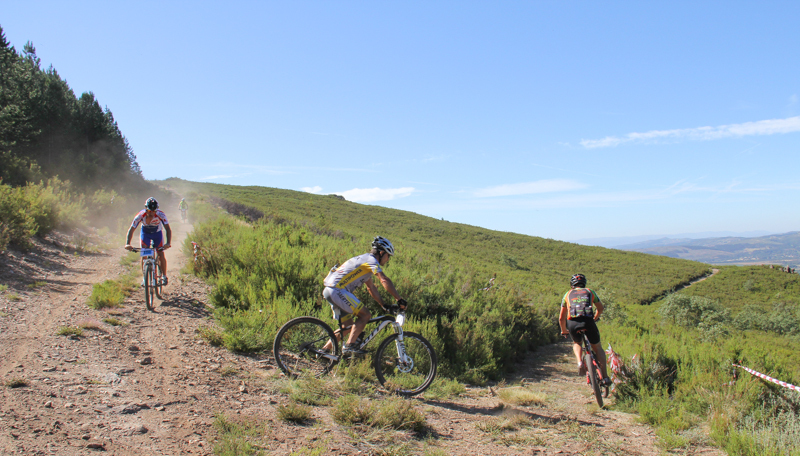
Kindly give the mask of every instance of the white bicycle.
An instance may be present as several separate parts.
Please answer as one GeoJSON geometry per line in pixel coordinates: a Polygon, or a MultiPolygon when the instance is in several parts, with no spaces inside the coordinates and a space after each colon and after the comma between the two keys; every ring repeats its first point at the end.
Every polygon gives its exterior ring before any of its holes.
{"type": "Polygon", "coordinates": [[[157,251],[164,251],[163,247],[158,249],[150,248],[141,248],[131,247],[131,251],[139,252],[143,262],[143,266],[142,264],[144,279],[145,302],[148,310],[153,311],[155,297],[163,299],[161,295],[163,285],[161,277],[162,275],[157,257],[157,251]]]}

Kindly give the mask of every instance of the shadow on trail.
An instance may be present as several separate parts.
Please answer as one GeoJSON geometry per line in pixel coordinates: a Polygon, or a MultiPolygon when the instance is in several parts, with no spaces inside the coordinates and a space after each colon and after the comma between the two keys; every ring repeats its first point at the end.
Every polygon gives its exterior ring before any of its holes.
{"type": "Polygon", "coordinates": [[[486,407],[462,405],[456,403],[433,400],[422,400],[424,403],[435,406],[473,415],[497,416],[508,415],[522,415],[532,420],[536,420],[554,425],[564,422],[575,422],[584,425],[603,426],[595,423],[580,420],[576,418],[568,416],[554,416],[542,415],[526,410],[500,404],[494,407],[486,407]]]}
{"type": "Polygon", "coordinates": [[[165,312],[170,311],[171,314],[181,315],[191,318],[205,318],[211,315],[210,309],[204,304],[196,299],[180,294],[175,296],[163,296],[168,299],[162,301],[156,309],[157,312],[161,308],[165,312]]]}

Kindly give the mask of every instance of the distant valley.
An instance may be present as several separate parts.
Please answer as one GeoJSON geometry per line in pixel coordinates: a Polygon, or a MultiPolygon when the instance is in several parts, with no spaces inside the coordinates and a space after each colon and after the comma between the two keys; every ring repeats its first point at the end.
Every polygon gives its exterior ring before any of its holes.
{"type": "Polygon", "coordinates": [[[624,245],[613,246],[617,249],[633,251],[664,256],[698,261],[711,264],[735,264],[739,265],[754,264],[777,264],[795,267],[800,263],[800,231],[755,237],[713,237],[701,239],[679,239],[663,237],[659,239],[651,239],[624,245]]]}

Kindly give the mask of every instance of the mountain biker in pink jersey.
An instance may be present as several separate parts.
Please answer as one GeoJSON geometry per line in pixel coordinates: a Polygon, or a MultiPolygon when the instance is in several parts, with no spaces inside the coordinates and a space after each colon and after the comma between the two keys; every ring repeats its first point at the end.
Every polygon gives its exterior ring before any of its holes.
{"type": "Polygon", "coordinates": [[[580,329],[586,329],[588,338],[598,362],[602,376],[601,383],[605,387],[612,383],[607,374],[606,363],[606,355],[601,346],[600,339],[600,334],[595,322],[597,321],[604,310],[604,306],[593,290],[586,288],[586,277],[582,274],[576,274],[570,279],[571,289],[562,297],[559,319],[562,335],[570,335],[573,341],[573,349],[578,365],[579,373],[583,375],[587,366],[582,365],[582,348],[581,343],[583,339],[576,333],[580,329]]]}
{"type": "Polygon", "coordinates": [[[367,285],[368,292],[377,303],[385,310],[390,311],[396,309],[387,309],[372,279],[373,275],[377,276],[381,284],[397,301],[397,307],[401,310],[405,310],[407,304],[405,300],[400,296],[392,282],[383,272],[380,266],[385,266],[395,252],[393,246],[389,240],[379,236],[374,239],[371,252],[353,257],[340,266],[330,272],[324,281],[323,297],[329,302],[334,313],[335,318],[340,319],[342,326],[350,333],[346,344],[343,349],[343,354],[365,354],[366,352],[358,348],[356,341],[371,317],[370,313],[352,292],[363,284],[367,285]],[[357,318],[353,324],[353,317],[357,318]]]}
{"type": "MultiPolygon", "coordinates": [[[[171,247],[171,239],[172,235],[170,226],[166,216],[162,211],[158,209],[158,203],[155,198],[151,197],[145,201],[145,209],[139,212],[133,221],[127,233],[125,249],[129,250],[133,249],[131,242],[133,233],[141,221],[142,225],[140,237],[140,244],[142,248],[149,248],[152,240],[153,248],[157,249],[162,246],[164,250],[171,247]],[[167,234],[166,244],[163,243],[162,225],[167,234]]],[[[168,285],[167,270],[167,263],[164,252],[157,250],[159,265],[163,275],[161,279],[163,285],[168,285]]]]}

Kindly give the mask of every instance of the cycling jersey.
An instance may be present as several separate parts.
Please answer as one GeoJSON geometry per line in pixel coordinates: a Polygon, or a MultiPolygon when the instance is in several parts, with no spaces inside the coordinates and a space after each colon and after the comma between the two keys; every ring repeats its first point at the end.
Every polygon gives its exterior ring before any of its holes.
{"type": "Polygon", "coordinates": [[[183,211],[187,210],[188,208],[188,204],[186,202],[182,201],[179,206],[179,209],[183,211]]]}
{"type": "Polygon", "coordinates": [[[324,281],[324,286],[335,288],[344,289],[351,293],[374,275],[382,272],[379,262],[371,253],[366,253],[350,259],[333,271],[330,272],[324,281]]]}
{"type": "Polygon", "coordinates": [[[142,224],[141,234],[143,239],[145,234],[153,234],[162,231],[162,225],[168,225],[169,223],[166,216],[162,211],[157,209],[153,214],[148,216],[147,211],[145,210],[140,211],[134,219],[131,226],[134,230],[141,222],[142,224]]]}
{"type": "Polygon", "coordinates": [[[595,292],[587,288],[573,288],[566,293],[562,299],[561,303],[561,307],[566,307],[569,311],[568,319],[572,320],[581,317],[594,317],[594,309],[593,305],[600,302],[595,292]]]}

